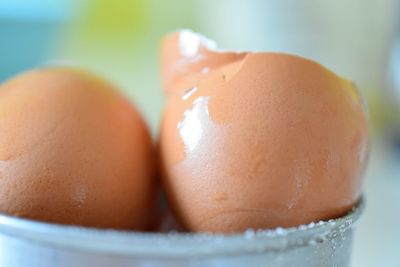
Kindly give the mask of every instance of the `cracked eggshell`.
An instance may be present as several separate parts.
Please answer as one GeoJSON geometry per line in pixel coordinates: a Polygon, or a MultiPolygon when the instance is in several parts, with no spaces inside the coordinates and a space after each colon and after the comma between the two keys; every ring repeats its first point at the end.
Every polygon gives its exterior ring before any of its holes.
{"type": "Polygon", "coordinates": [[[151,139],[147,127],[136,109],[108,83],[81,71],[63,68],[33,70],[18,76],[0,86],[0,212],[8,214],[43,221],[103,228],[147,230],[151,225],[155,194],[154,185],[154,156],[151,139]]]}
{"type": "Polygon", "coordinates": [[[167,96],[160,134],[160,154],[164,184],[170,205],[180,223],[191,231],[222,232],[228,233],[261,228],[289,227],[338,217],[348,212],[360,197],[364,171],[367,161],[369,137],[366,110],[363,102],[353,83],[338,76],[316,62],[293,55],[278,53],[234,53],[211,50],[202,44],[202,38],[196,41],[196,34],[186,39],[199,44],[196,53],[182,53],[182,33],[169,34],[163,41],[162,70],[164,88],[167,96]]]}

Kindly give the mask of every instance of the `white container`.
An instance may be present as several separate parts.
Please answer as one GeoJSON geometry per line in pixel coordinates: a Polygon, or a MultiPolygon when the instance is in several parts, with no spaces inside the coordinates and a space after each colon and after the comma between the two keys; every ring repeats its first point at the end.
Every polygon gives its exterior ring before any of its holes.
{"type": "Polygon", "coordinates": [[[325,266],[331,266],[342,267],[349,266],[351,251],[353,228],[363,208],[362,200],[347,216],[333,220],[292,228],[253,232],[247,231],[241,234],[231,235],[217,235],[174,233],[165,234],[161,233],[144,233],[108,230],[103,230],[43,223],[8,216],[0,215],[0,266],[13,267],[73,267],[94,266],[98,267],[113,266],[125,267],[130,266],[162,267],[175,266],[227,266],[231,267],[242,266],[266,266],[273,267],[294,266],[298,267],[325,266]]]}

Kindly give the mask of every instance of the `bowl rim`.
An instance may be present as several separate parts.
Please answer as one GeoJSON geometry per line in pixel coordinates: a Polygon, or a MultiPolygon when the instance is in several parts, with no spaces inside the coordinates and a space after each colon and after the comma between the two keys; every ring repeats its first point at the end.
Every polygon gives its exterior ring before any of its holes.
{"type": "Polygon", "coordinates": [[[106,229],[100,229],[68,225],[55,224],[14,217],[8,215],[0,214],[0,241],[4,236],[25,241],[33,242],[37,245],[86,253],[96,253],[116,256],[164,258],[168,259],[177,258],[199,257],[236,256],[246,254],[256,254],[289,250],[306,246],[317,246],[331,240],[339,235],[344,235],[353,229],[365,206],[364,198],[360,198],[352,210],[345,215],[338,218],[290,228],[280,228],[254,231],[250,230],[240,233],[226,235],[222,234],[196,233],[180,233],[176,232],[162,233],[125,231],[106,229]]]}

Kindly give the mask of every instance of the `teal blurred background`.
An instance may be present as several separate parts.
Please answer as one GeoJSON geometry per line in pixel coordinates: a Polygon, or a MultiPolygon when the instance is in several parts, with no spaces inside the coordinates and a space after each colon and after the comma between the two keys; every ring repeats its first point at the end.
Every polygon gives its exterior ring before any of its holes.
{"type": "Polygon", "coordinates": [[[171,1],[151,0],[15,0],[0,2],[0,82],[23,70],[47,64],[69,64],[83,67],[106,77],[119,86],[140,108],[156,136],[163,104],[158,71],[159,43],[164,34],[179,28],[192,28],[217,41],[221,47],[242,50],[262,50],[291,52],[317,60],[341,75],[353,79],[365,95],[369,105],[373,137],[371,159],[366,182],[367,209],[357,230],[353,256],[353,266],[359,267],[378,266],[399,266],[400,236],[400,37],[400,2],[395,0],[311,0],[307,1],[289,0],[253,0],[247,1],[233,0],[171,1]]]}
{"type": "Polygon", "coordinates": [[[62,5],[58,6],[54,5],[54,1],[25,1],[17,0],[15,1],[0,1],[0,81],[1,81],[22,70],[39,64],[52,53],[56,46],[56,40],[60,26],[64,22],[71,16],[62,5]]]}

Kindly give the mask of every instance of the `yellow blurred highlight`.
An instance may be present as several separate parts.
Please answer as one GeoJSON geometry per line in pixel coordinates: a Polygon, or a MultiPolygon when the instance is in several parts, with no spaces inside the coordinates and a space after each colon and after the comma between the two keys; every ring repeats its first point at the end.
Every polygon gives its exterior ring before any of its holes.
{"type": "Polygon", "coordinates": [[[100,38],[111,43],[125,41],[137,38],[141,33],[145,32],[146,28],[150,21],[149,8],[149,2],[145,0],[118,0],[114,1],[104,0],[89,0],[87,4],[85,17],[84,15],[79,22],[81,27],[77,27],[77,33],[80,38],[87,39],[96,39],[100,38]]]}
{"type": "Polygon", "coordinates": [[[151,0],[74,0],[77,4],[75,18],[67,29],[67,33],[60,42],[58,54],[60,59],[89,70],[109,80],[123,90],[140,109],[149,123],[154,133],[156,134],[163,104],[163,99],[158,70],[159,64],[159,42],[165,33],[181,28],[196,28],[194,1],[171,0],[167,1],[151,0]]]}

